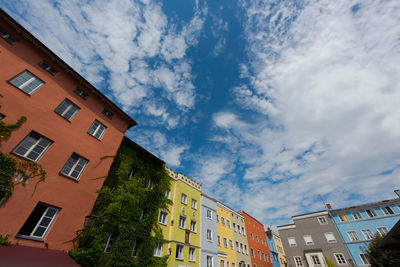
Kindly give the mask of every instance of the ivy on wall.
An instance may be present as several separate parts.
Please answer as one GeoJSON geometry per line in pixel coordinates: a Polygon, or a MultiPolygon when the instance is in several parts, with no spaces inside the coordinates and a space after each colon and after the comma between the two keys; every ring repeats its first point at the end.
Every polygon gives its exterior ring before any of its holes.
{"type": "Polygon", "coordinates": [[[111,167],[92,212],[97,218],[93,226],[83,229],[77,237],[78,248],[69,251],[70,256],[77,262],[83,266],[150,266],[167,266],[167,256],[161,258],[153,257],[153,252],[156,242],[163,241],[162,232],[158,224],[158,213],[160,208],[167,209],[170,202],[165,196],[165,191],[170,188],[170,179],[164,167],[164,163],[128,139],[124,138],[111,167]],[[110,253],[104,253],[104,248],[110,233],[114,241],[110,253]],[[136,257],[131,257],[134,246],[136,257]]]}

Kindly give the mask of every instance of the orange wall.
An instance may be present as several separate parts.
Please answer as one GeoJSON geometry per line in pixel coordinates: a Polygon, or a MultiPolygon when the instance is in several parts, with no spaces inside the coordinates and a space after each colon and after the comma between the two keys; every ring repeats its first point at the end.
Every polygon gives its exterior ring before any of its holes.
{"type": "Polygon", "coordinates": [[[0,151],[9,154],[24,137],[33,130],[54,142],[38,161],[47,172],[46,179],[38,185],[36,192],[32,197],[33,189],[37,178],[30,181],[25,186],[20,184],[16,186],[12,195],[5,204],[0,207],[0,234],[17,234],[24,223],[39,201],[62,208],[43,241],[36,241],[21,239],[18,244],[40,247],[44,247],[46,242],[49,248],[66,250],[72,247],[72,243],[63,243],[76,237],[76,231],[83,228],[84,217],[90,213],[97,196],[96,190],[101,189],[104,179],[93,180],[92,178],[106,176],[113,158],[104,159],[99,166],[95,168],[102,156],[115,154],[128,126],[128,121],[121,116],[98,97],[82,86],[67,72],[57,65],[40,50],[11,29],[0,18],[0,25],[11,33],[20,41],[12,46],[0,37],[0,92],[3,96],[0,100],[2,105],[0,112],[6,115],[5,122],[13,123],[22,115],[27,116],[27,121],[18,129],[13,132],[10,138],[0,144],[0,151]],[[30,96],[7,82],[11,78],[27,69],[46,83],[30,96]],[[78,181],[73,180],[58,174],[73,152],[90,160],[78,181]],[[70,122],[53,111],[66,97],[81,108],[70,122]],[[95,118],[107,127],[102,139],[98,140],[87,133],[95,118]],[[59,72],[53,76],[37,64],[44,59],[54,66],[59,72]],[[86,101],[72,91],[79,85],[90,96],[86,101]],[[101,113],[104,107],[114,113],[112,120],[101,113]]]}
{"type": "Polygon", "coordinates": [[[271,263],[269,249],[266,239],[265,232],[263,225],[246,213],[242,211],[237,212],[243,216],[244,216],[245,220],[246,235],[247,235],[249,250],[252,265],[253,267],[255,263],[259,267],[261,266],[266,267],[271,267],[274,265],[271,263]],[[262,252],[267,257],[267,261],[262,258],[262,252]],[[251,253],[251,249],[255,250],[254,251],[254,258],[251,253]],[[261,261],[258,255],[257,251],[260,251],[261,261]],[[256,236],[258,236],[258,240],[257,242],[256,236]],[[261,239],[263,240],[261,243],[261,239]]]}

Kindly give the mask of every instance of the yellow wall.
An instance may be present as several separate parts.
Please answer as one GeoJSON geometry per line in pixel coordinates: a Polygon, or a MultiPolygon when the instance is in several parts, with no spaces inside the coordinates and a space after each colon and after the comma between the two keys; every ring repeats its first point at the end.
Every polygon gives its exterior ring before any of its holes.
{"type": "Polygon", "coordinates": [[[280,236],[273,232],[272,231],[277,252],[278,252],[279,261],[282,267],[287,266],[287,262],[280,237],[280,236]]]}
{"type": "Polygon", "coordinates": [[[195,182],[181,173],[176,173],[169,169],[167,169],[171,177],[171,187],[170,198],[173,202],[169,209],[167,223],[165,226],[160,224],[163,230],[164,239],[169,240],[169,243],[163,245],[163,255],[169,255],[168,266],[175,267],[182,265],[195,267],[199,267],[200,251],[200,213],[201,185],[195,182]],[[176,254],[177,244],[181,244],[184,245],[183,252],[183,260],[176,259],[176,254]],[[195,261],[189,261],[189,248],[191,247],[195,249],[195,261]],[[180,215],[186,216],[185,229],[179,227],[180,215]],[[183,192],[187,197],[186,205],[181,202],[181,196],[183,192]],[[190,230],[192,220],[196,222],[196,228],[194,232],[190,230]],[[189,233],[189,243],[185,243],[186,229],[189,233]],[[197,200],[197,208],[192,208],[192,199],[197,200]]]}
{"type": "Polygon", "coordinates": [[[231,212],[219,203],[217,203],[217,213],[218,217],[217,228],[217,234],[220,238],[220,244],[218,247],[218,251],[226,254],[228,257],[221,257],[219,252],[218,261],[218,266],[220,266],[221,259],[225,261],[225,267],[229,261],[230,267],[232,262],[237,266],[238,266],[236,257],[235,242],[233,234],[232,225],[232,218],[231,212]],[[228,239],[227,240],[227,248],[224,247],[224,238],[228,239]],[[230,240],[232,240],[233,248],[230,247],[230,240]],[[225,221],[225,227],[222,223],[222,217],[225,221]],[[228,227],[227,219],[230,223],[230,227],[228,227]]]}

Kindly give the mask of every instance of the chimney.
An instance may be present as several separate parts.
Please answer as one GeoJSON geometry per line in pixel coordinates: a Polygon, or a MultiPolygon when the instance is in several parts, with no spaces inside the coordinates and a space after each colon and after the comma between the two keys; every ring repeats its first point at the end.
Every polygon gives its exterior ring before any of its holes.
{"type": "Polygon", "coordinates": [[[332,209],[331,204],[327,203],[326,206],[327,209],[330,210],[332,209]]]}

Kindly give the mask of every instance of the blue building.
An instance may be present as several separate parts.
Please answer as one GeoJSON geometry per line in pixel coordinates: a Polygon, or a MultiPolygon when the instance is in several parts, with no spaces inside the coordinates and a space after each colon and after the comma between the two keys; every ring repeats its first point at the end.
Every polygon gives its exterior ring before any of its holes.
{"type": "Polygon", "coordinates": [[[275,233],[268,227],[267,231],[264,233],[266,233],[267,241],[270,252],[270,259],[273,265],[273,267],[281,267],[279,260],[279,257],[277,249],[275,243],[274,239],[274,235],[278,235],[275,233]]]}
{"type": "Polygon", "coordinates": [[[376,234],[385,235],[400,219],[400,198],[387,200],[340,209],[330,210],[331,217],[334,222],[345,245],[352,258],[354,265],[359,266],[369,266],[368,260],[365,254],[364,250],[368,245],[370,241],[376,234]]]}

